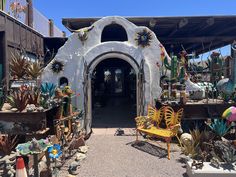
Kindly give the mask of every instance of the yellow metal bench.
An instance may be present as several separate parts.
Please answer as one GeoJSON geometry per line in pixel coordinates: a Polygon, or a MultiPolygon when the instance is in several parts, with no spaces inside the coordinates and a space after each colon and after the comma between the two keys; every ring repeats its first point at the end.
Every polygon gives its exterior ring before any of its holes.
{"type": "Polygon", "coordinates": [[[170,106],[164,106],[157,110],[154,108],[150,106],[148,106],[148,112],[147,116],[140,116],[135,118],[137,127],[136,132],[136,141],[138,141],[138,132],[142,132],[143,133],[151,136],[164,138],[167,144],[168,159],[170,159],[170,146],[171,138],[175,136],[178,138],[177,135],[178,130],[180,127],[180,123],[183,113],[183,108],[179,109],[176,113],[170,106]],[[165,120],[166,127],[165,128],[161,128],[160,124],[163,119],[165,120]]]}

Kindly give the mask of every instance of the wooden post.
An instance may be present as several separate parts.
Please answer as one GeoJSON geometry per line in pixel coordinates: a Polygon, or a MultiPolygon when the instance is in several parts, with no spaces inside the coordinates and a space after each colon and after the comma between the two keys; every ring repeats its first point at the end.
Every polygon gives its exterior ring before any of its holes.
{"type": "Polygon", "coordinates": [[[66,32],[64,31],[62,31],[63,35],[63,37],[66,37],[66,32]]]}
{"type": "Polygon", "coordinates": [[[54,23],[52,19],[49,19],[49,36],[52,37],[54,36],[54,23]]]}
{"type": "Polygon", "coordinates": [[[233,46],[234,44],[231,45],[231,50],[232,64],[230,70],[231,68],[231,77],[234,83],[236,83],[236,69],[235,71],[236,67],[236,60],[235,62],[236,58],[236,50],[233,50],[233,46]]]}
{"type": "Polygon", "coordinates": [[[33,154],[34,164],[34,177],[39,177],[39,173],[38,164],[39,163],[38,160],[38,155],[37,154],[33,154]]]}
{"type": "Polygon", "coordinates": [[[27,4],[27,16],[26,14],[27,18],[26,16],[27,20],[27,25],[32,28],[33,28],[33,4],[32,0],[26,0],[27,4]]]}

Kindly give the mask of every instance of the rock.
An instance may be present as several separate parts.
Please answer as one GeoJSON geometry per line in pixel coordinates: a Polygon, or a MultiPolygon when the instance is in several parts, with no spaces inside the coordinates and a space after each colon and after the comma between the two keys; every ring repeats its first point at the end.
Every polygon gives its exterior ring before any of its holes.
{"type": "Polygon", "coordinates": [[[44,170],[42,169],[47,169],[46,159],[45,155],[39,163],[39,171],[44,170]]]}
{"type": "Polygon", "coordinates": [[[19,110],[16,108],[12,108],[11,111],[13,112],[17,112],[19,110]]]}
{"type": "Polygon", "coordinates": [[[77,177],[75,176],[70,174],[65,177],[77,177]]]}
{"type": "Polygon", "coordinates": [[[40,177],[52,177],[52,172],[48,169],[44,168],[46,169],[43,169],[40,173],[40,177]]]}
{"type": "Polygon", "coordinates": [[[70,144],[69,147],[70,150],[77,149],[82,146],[85,146],[85,142],[83,136],[82,136],[78,138],[74,138],[70,144]]]}
{"type": "Polygon", "coordinates": [[[36,108],[37,107],[33,104],[28,104],[26,107],[26,111],[29,112],[33,112],[36,108]]]}
{"type": "Polygon", "coordinates": [[[87,145],[79,147],[78,151],[83,153],[87,153],[89,147],[87,145]]]}
{"type": "Polygon", "coordinates": [[[180,137],[180,140],[182,144],[186,145],[186,146],[191,144],[192,142],[193,144],[193,139],[191,134],[187,133],[183,133],[180,137]]]}
{"type": "Polygon", "coordinates": [[[74,160],[78,161],[81,161],[86,158],[86,155],[82,153],[77,153],[76,155],[76,159],[74,160]]]}
{"type": "Polygon", "coordinates": [[[43,112],[44,110],[44,108],[42,107],[38,107],[37,110],[39,112],[43,112]]]}
{"type": "Polygon", "coordinates": [[[2,110],[11,110],[12,106],[10,104],[6,103],[5,102],[2,108],[2,110]]]}
{"type": "Polygon", "coordinates": [[[80,165],[80,163],[78,162],[74,162],[76,161],[72,162],[69,166],[68,172],[73,175],[77,175],[78,173],[77,169],[80,165]]]}

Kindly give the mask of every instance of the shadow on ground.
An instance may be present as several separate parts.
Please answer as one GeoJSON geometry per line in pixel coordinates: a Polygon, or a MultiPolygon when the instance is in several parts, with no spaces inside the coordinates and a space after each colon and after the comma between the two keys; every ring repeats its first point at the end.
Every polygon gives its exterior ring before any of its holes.
{"type": "Polygon", "coordinates": [[[137,143],[134,142],[130,143],[132,147],[133,147],[139,150],[154,156],[161,158],[166,158],[167,156],[167,150],[163,148],[157,146],[148,142],[142,141],[140,141],[137,143]]]}

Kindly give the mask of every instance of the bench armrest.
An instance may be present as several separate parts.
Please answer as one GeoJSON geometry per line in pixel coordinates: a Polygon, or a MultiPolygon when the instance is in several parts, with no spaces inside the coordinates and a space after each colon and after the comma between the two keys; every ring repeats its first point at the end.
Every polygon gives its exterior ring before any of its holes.
{"type": "Polygon", "coordinates": [[[177,125],[174,125],[170,127],[169,126],[169,130],[170,130],[175,134],[177,134],[178,131],[181,126],[180,124],[175,124],[177,125]]]}
{"type": "Polygon", "coordinates": [[[136,124],[137,127],[140,128],[147,128],[151,126],[152,124],[150,118],[147,116],[139,116],[135,118],[136,124]]]}

